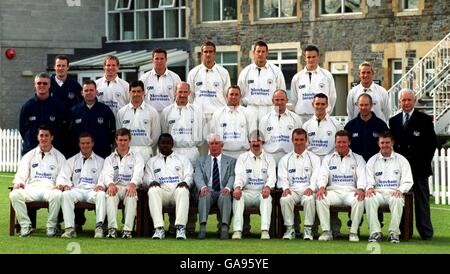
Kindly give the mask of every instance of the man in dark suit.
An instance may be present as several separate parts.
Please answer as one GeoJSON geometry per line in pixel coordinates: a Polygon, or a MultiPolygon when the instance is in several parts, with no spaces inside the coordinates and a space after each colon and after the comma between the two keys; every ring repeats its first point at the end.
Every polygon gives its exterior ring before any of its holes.
{"type": "Polygon", "coordinates": [[[223,142],[218,134],[211,134],[208,138],[209,155],[200,157],[195,165],[194,180],[198,196],[198,204],[200,228],[198,238],[203,240],[206,235],[206,224],[209,212],[212,205],[216,203],[219,210],[218,221],[220,225],[220,239],[228,239],[228,226],[230,221],[232,208],[232,200],[231,193],[233,186],[235,177],[234,168],[235,170],[236,159],[222,154],[223,142]]]}
{"type": "Polygon", "coordinates": [[[407,158],[411,166],[414,184],[413,187],[415,206],[416,226],[422,240],[432,240],[433,234],[433,229],[430,214],[429,197],[430,193],[428,183],[428,177],[432,175],[431,162],[436,149],[437,143],[436,136],[431,116],[414,109],[416,101],[414,92],[409,89],[402,89],[399,94],[399,102],[403,111],[389,119],[389,126],[395,139],[394,150],[407,158]]]}

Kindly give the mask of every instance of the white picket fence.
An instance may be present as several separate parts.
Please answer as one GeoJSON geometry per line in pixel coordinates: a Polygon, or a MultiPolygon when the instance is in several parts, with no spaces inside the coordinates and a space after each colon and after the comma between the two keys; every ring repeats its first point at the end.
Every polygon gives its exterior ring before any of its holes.
{"type": "Polygon", "coordinates": [[[21,157],[21,148],[22,140],[19,131],[16,129],[0,129],[0,172],[16,172],[19,161],[21,157]]]}
{"type": "MultiPolygon", "coordinates": [[[[430,193],[435,197],[435,204],[441,204],[450,205],[450,148],[446,150],[442,148],[440,151],[436,150],[433,161],[433,176],[429,177],[430,193]]],[[[0,172],[16,172],[21,156],[20,154],[22,141],[21,137],[17,129],[0,129],[0,172]]]]}

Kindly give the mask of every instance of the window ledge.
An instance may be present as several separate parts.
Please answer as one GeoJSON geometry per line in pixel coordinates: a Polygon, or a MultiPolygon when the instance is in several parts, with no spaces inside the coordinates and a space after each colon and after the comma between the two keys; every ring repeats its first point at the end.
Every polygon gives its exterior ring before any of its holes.
{"type": "Polygon", "coordinates": [[[232,25],[236,25],[238,24],[238,20],[228,20],[224,21],[203,21],[198,24],[199,25],[201,25],[203,27],[217,27],[217,25],[226,25],[224,26],[232,25]]]}
{"type": "Polygon", "coordinates": [[[319,20],[324,20],[322,21],[331,20],[352,19],[361,19],[365,18],[366,14],[362,13],[351,13],[347,14],[336,14],[320,15],[314,19],[319,20]]]}
{"type": "Polygon", "coordinates": [[[406,10],[395,13],[395,16],[417,16],[422,15],[422,11],[417,9],[418,10],[406,10]]]}
{"type": "Polygon", "coordinates": [[[300,20],[300,18],[296,17],[291,17],[287,18],[265,18],[257,19],[251,22],[253,24],[263,24],[261,25],[268,24],[277,24],[292,23],[299,22],[300,20]]]}

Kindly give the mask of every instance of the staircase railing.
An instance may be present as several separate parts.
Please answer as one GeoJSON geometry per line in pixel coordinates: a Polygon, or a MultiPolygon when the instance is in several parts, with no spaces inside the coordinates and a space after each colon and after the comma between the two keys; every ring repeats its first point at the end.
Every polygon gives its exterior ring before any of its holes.
{"type": "Polygon", "coordinates": [[[435,121],[437,121],[450,107],[450,74],[446,74],[448,75],[441,81],[439,83],[430,93],[430,95],[433,99],[433,116],[435,117],[435,121]]]}
{"type": "Polygon", "coordinates": [[[434,87],[435,79],[440,78],[441,73],[447,70],[450,65],[450,32],[422,58],[399,80],[388,90],[390,99],[392,114],[396,114],[399,110],[398,95],[402,88],[409,88],[415,91],[416,97],[418,99],[428,94],[425,94],[434,87]]]}

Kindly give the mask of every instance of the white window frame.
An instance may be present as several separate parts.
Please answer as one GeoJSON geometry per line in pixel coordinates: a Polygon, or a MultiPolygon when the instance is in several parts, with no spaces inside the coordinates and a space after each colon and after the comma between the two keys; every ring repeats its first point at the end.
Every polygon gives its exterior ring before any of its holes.
{"type": "Polygon", "coordinates": [[[209,0],[200,0],[200,15],[201,21],[202,23],[217,22],[225,21],[228,22],[235,21],[237,20],[238,2],[237,0],[236,3],[236,7],[234,7],[236,11],[236,19],[228,19],[230,20],[225,19],[223,14],[224,12],[224,5],[223,1],[225,0],[218,0],[220,1],[219,14],[219,19],[217,20],[211,20],[207,21],[203,19],[203,5],[204,1],[211,1],[209,0]]]}
{"type": "Polygon", "coordinates": [[[116,0],[115,5],[115,6],[114,10],[117,11],[121,11],[130,10],[131,4],[133,0],[125,0],[123,1],[128,1],[128,3],[127,7],[119,8],[119,2],[122,0],[116,0]]]}
{"type": "MultiPolygon", "coordinates": [[[[298,63],[298,50],[294,48],[290,49],[270,49],[269,54],[273,54],[276,53],[277,55],[277,59],[269,59],[268,57],[268,61],[276,65],[282,70],[282,66],[285,65],[291,65],[295,64],[297,67],[298,63]],[[282,54],[287,52],[291,53],[295,53],[297,57],[294,59],[283,59],[282,54]]],[[[288,93],[290,93],[290,83],[286,83],[286,88],[288,93]]],[[[283,75],[285,75],[284,72],[283,75]]]]}
{"type": "Polygon", "coordinates": [[[362,10],[363,0],[360,1],[360,11],[352,12],[345,12],[345,1],[347,0],[340,0],[341,4],[341,12],[339,13],[322,13],[322,9],[323,1],[326,1],[324,0],[318,0],[319,2],[319,15],[322,16],[338,16],[347,15],[362,14],[362,10]]]}
{"type": "MultiPolygon", "coordinates": [[[[151,8],[150,6],[147,8],[131,9],[131,2],[134,0],[128,0],[128,9],[122,8],[109,10],[109,1],[105,0],[105,19],[106,17],[105,31],[108,42],[114,41],[115,42],[139,40],[146,40],[144,41],[153,40],[180,39],[185,39],[187,36],[185,21],[187,14],[186,5],[185,1],[179,1],[185,5],[183,6],[177,6],[165,8],[157,7],[159,8],[151,8]],[[138,13],[142,14],[144,12],[148,12],[148,38],[143,38],[137,39],[137,15],[138,13]],[[162,37],[154,38],[152,31],[152,16],[155,11],[162,11],[163,15],[163,21],[161,25],[164,26],[162,37]],[[174,10],[177,11],[176,14],[178,18],[178,23],[177,27],[178,37],[168,37],[167,13],[174,10]],[[131,13],[133,17],[133,39],[124,40],[124,18],[125,13],[131,13]],[[118,32],[118,39],[110,39],[110,34],[109,29],[110,23],[109,19],[111,14],[118,14],[119,27],[118,32]]],[[[116,8],[120,0],[116,0],[115,6],[116,8]]],[[[172,0],[174,5],[176,4],[176,0],[172,0]]]]}
{"type": "MultiPolygon", "coordinates": [[[[278,13],[276,17],[261,17],[261,15],[260,13],[262,1],[265,1],[263,0],[257,0],[257,10],[258,20],[265,20],[282,19],[294,18],[298,15],[294,16],[281,17],[281,8],[283,0],[278,0],[278,13]]],[[[295,2],[297,2],[296,0],[295,2]]]]}
{"type": "Polygon", "coordinates": [[[159,2],[158,7],[161,8],[168,8],[175,7],[175,4],[176,0],[159,0],[159,2]]]}

